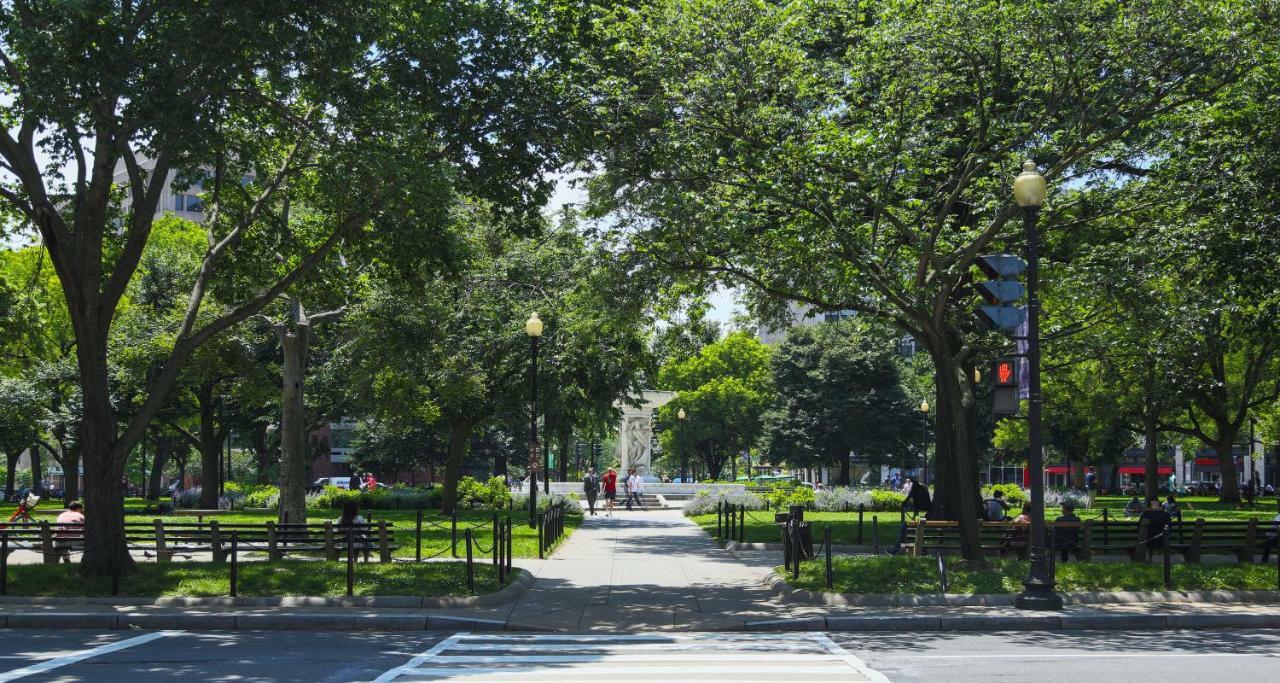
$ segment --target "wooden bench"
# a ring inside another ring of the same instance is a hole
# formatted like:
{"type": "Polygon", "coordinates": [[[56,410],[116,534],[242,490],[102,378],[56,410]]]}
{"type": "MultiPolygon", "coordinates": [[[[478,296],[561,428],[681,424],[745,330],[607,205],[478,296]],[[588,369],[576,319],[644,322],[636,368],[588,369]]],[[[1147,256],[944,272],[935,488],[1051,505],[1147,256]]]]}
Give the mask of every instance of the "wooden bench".
{"type": "MultiPolygon", "coordinates": [[[[214,562],[224,562],[235,539],[237,552],[266,551],[270,560],[280,560],[291,554],[323,554],[326,559],[336,561],[345,558],[348,551],[347,530],[330,522],[319,524],[220,524],[216,519],[206,523],[167,523],[155,518],[152,522],[125,522],[124,527],[125,541],[132,550],[140,550],[162,562],[171,561],[174,556],[210,552],[214,562]]],[[[70,552],[82,552],[85,544],[84,528],[79,525],[63,525],[43,521],[35,523],[10,524],[2,528],[9,552],[27,550],[43,553],[45,563],[55,563],[70,552]]],[[[396,542],[394,527],[385,520],[353,527],[350,550],[366,556],[376,551],[381,562],[391,562],[393,553],[399,546],[396,542]]]]}
{"type": "Polygon", "coordinates": [[[1258,545],[1258,519],[1210,521],[1199,518],[1191,526],[1187,557],[1188,561],[1199,563],[1204,555],[1233,555],[1242,563],[1253,563],[1258,545]]]}
{"type": "MultiPolygon", "coordinates": [[[[903,551],[909,554],[920,556],[932,553],[957,554],[961,551],[961,538],[959,524],[953,521],[930,521],[920,520],[908,529],[907,541],[903,545],[903,551]]],[[[1008,542],[1020,526],[1025,527],[1029,539],[1029,527],[1008,522],[981,522],[980,527],[980,544],[985,554],[989,555],[1016,554],[1020,557],[1026,557],[1026,547],[1013,547],[1008,542]]]]}

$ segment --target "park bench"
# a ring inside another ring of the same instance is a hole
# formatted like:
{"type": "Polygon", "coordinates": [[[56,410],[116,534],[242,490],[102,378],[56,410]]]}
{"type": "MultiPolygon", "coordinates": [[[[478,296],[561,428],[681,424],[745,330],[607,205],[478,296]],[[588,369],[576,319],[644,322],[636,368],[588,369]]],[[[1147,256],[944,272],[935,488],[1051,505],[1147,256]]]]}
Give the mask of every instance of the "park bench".
{"type": "Polygon", "coordinates": [[[0,524],[0,532],[4,539],[3,543],[9,554],[17,550],[25,550],[42,553],[45,563],[56,563],[61,555],[68,551],[79,552],[83,547],[83,528],[79,525],[67,525],[42,520],[37,522],[0,524]]]}
{"type": "Polygon", "coordinates": [[[1204,555],[1233,555],[1242,563],[1253,563],[1258,543],[1258,523],[1256,519],[1211,521],[1198,518],[1190,528],[1190,541],[1188,545],[1187,560],[1193,562],[1200,562],[1204,555]]]}
{"type": "MultiPolygon", "coordinates": [[[[327,560],[338,561],[348,553],[347,529],[330,522],[319,524],[279,524],[272,522],[261,524],[221,524],[216,520],[205,523],[168,523],[157,519],[150,522],[126,522],[124,528],[125,540],[131,549],[140,550],[162,562],[171,561],[173,557],[209,552],[214,562],[225,561],[235,538],[237,552],[266,551],[269,560],[282,560],[286,555],[307,554],[322,554],[327,560]]],[[[37,523],[9,524],[3,530],[9,551],[28,550],[43,553],[45,563],[56,563],[66,551],[81,552],[85,541],[83,528],[78,525],[62,525],[42,521],[37,523]]],[[[354,526],[350,550],[360,554],[377,553],[381,562],[391,562],[393,552],[400,546],[396,543],[394,527],[386,521],[354,526]]]]}
{"type": "MultiPolygon", "coordinates": [[[[330,522],[315,524],[267,522],[263,524],[239,523],[221,523],[215,520],[207,523],[166,523],[156,520],[150,524],[145,542],[140,528],[135,544],[149,543],[159,561],[169,561],[173,556],[201,552],[210,552],[215,563],[225,561],[234,537],[238,552],[251,551],[266,552],[269,560],[280,560],[289,555],[322,554],[326,559],[335,561],[345,557],[348,550],[347,529],[330,522]]],[[[390,562],[392,553],[400,546],[395,542],[395,528],[385,521],[353,526],[351,549],[360,554],[378,553],[381,562],[390,562]]]]}
{"type": "MultiPolygon", "coordinates": [[[[932,554],[958,554],[961,550],[961,538],[959,524],[953,521],[931,521],[919,520],[909,529],[907,540],[903,545],[903,552],[918,556],[932,554]]],[[[1013,534],[1017,526],[1009,522],[982,522],[980,526],[980,544],[985,554],[994,555],[1005,553],[1014,553],[1021,557],[1026,555],[1026,548],[1011,548],[1004,540],[1013,534]]]]}

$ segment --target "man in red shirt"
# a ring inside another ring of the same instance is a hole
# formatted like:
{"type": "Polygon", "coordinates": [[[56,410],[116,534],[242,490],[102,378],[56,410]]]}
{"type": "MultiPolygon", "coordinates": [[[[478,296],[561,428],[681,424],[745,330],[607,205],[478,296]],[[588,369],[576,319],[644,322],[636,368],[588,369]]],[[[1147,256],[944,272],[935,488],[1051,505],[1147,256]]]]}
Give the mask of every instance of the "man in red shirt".
{"type": "Polygon", "coordinates": [[[616,471],[610,467],[601,480],[603,485],[605,501],[606,516],[612,516],[612,511],[616,499],[617,481],[617,476],[616,471]]]}

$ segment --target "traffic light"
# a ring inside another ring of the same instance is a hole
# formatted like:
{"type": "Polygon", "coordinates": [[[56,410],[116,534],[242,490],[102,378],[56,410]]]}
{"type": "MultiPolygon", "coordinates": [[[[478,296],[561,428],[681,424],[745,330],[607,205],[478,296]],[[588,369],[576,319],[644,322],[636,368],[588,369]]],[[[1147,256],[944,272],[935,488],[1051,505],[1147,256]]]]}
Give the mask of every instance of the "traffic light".
{"type": "Polygon", "coordinates": [[[1016,415],[1020,410],[1019,393],[1018,360],[1009,358],[1001,358],[996,361],[993,374],[994,380],[992,395],[992,412],[996,415],[1016,415]]]}
{"type": "Polygon", "coordinates": [[[1025,319],[1027,311],[1022,307],[1011,304],[1024,296],[1025,288],[1016,278],[1026,269],[1026,262],[1017,256],[1009,254],[979,256],[977,265],[990,280],[975,283],[975,288],[990,305],[979,308],[978,315],[994,329],[1005,331],[1015,330],[1025,319]]]}

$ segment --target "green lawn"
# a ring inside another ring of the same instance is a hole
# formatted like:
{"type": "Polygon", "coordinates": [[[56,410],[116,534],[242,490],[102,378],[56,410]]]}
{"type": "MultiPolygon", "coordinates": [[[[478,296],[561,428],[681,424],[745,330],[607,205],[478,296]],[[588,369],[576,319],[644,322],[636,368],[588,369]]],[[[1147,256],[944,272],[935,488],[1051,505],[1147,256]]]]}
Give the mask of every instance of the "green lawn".
{"type": "MultiPolygon", "coordinates": [[[[880,594],[903,593],[936,593],[940,591],[936,558],[895,556],[857,557],[842,556],[833,558],[834,592],[880,594]]],[[[1059,591],[1105,591],[1164,590],[1163,568],[1160,564],[1100,563],[1073,563],[1057,563],[1057,586],[1059,591]]],[[[1272,590],[1277,589],[1277,569],[1268,565],[1215,565],[1177,564],[1172,567],[1174,590],[1207,590],[1211,589],[1272,590]]],[[[1006,594],[1020,592],[1028,570],[1028,562],[1010,559],[989,559],[990,568],[979,571],[969,570],[960,558],[948,558],[949,593],[977,593],[1006,594]]],[[[825,590],[825,563],[820,561],[802,563],[800,579],[791,583],[797,587],[817,591],[825,590]]],[[[785,574],[783,567],[777,567],[778,574],[785,574]]]]}
{"type": "MultiPolygon", "coordinates": [[[[284,561],[280,562],[241,562],[238,571],[238,594],[246,596],[344,596],[346,588],[346,564],[310,561],[284,561]]],[[[360,595],[467,596],[465,562],[395,563],[374,563],[356,565],[354,593],[360,595]]],[[[138,562],[137,573],[121,579],[120,594],[128,596],[229,596],[229,564],[186,562],[164,563],[138,562]]],[[[76,574],[77,564],[41,565],[9,565],[7,591],[9,595],[34,596],[105,596],[110,594],[110,578],[83,578],[76,574]]],[[[491,564],[478,562],[474,565],[476,594],[499,590],[496,569],[491,564]]]]}
{"type": "MultiPolygon", "coordinates": [[[[396,542],[401,546],[395,553],[396,557],[415,557],[415,510],[365,510],[361,513],[375,522],[386,520],[395,527],[396,542]]],[[[450,544],[449,517],[433,511],[424,514],[422,534],[422,557],[446,555],[450,544]]],[[[471,510],[458,512],[458,553],[461,558],[465,553],[463,538],[465,527],[472,527],[477,541],[486,549],[491,548],[493,512],[471,510]]],[[[513,522],[513,557],[533,558],[538,556],[538,540],[536,530],[528,526],[527,512],[502,513],[502,520],[510,513],[513,522]]],[[[256,513],[234,512],[204,518],[205,523],[215,518],[221,523],[249,523],[260,524],[277,519],[275,513],[256,513]]],[[[127,515],[129,522],[149,522],[157,517],[168,523],[196,523],[197,517],[188,516],[127,515]]],[[[316,523],[336,520],[340,514],[338,510],[310,510],[307,522],[316,523]]],[[[565,538],[569,536],[581,522],[581,516],[566,515],[565,520],[565,538]]],[[[126,508],[140,509],[145,507],[140,499],[127,499],[126,508]]],[[[14,505],[0,508],[5,520],[13,513],[14,505]]],[[[53,519],[37,515],[37,519],[53,519]]]]}
{"type": "MultiPolygon", "coordinates": [[[[1254,509],[1239,509],[1219,503],[1216,498],[1204,497],[1180,498],[1184,520],[1188,521],[1203,517],[1207,520],[1241,520],[1253,518],[1269,522],[1277,512],[1275,498],[1269,498],[1259,502],[1254,509]]],[[[831,527],[833,544],[856,544],[858,540],[858,516],[856,512],[818,512],[810,511],[805,513],[805,520],[812,522],[814,542],[820,543],[824,527],[831,527]]],[[[862,535],[864,545],[873,545],[873,518],[875,518],[881,545],[891,545],[897,542],[901,517],[899,512],[864,512],[862,535]]],[[[773,521],[773,511],[753,511],[747,513],[745,536],[746,542],[781,542],[779,529],[773,521]]],[[[1124,520],[1123,507],[1130,500],[1124,496],[1097,497],[1094,508],[1087,510],[1077,510],[1077,515],[1084,519],[1101,519],[1105,508],[1109,518],[1124,520]]],[[[715,535],[717,515],[711,514],[690,517],[710,535],[715,535]]],[[[1049,508],[1047,518],[1051,520],[1062,513],[1059,508],[1049,508]]]]}

